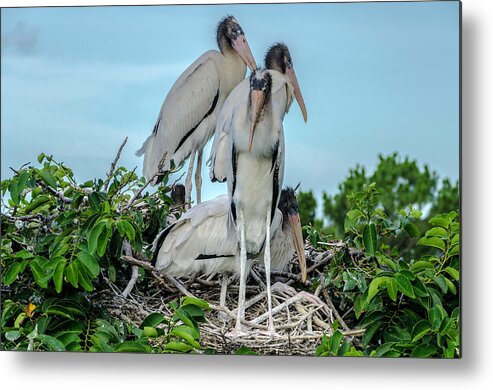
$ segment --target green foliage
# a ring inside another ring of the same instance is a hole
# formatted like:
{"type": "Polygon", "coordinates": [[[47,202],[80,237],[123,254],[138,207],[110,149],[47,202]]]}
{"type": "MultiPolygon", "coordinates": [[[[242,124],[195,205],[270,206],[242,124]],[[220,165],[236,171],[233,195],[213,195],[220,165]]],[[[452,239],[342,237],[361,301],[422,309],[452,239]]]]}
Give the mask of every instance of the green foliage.
{"type": "Polygon", "coordinates": [[[378,164],[373,174],[367,174],[365,168],[359,166],[349,171],[349,175],[344,182],[339,185],[339,192],[334,195],[323,194],[323,207],[325,216],[333,226],[336,235],[342,237],[344,233],[343,226],[348,212],[352,207],[350,195],[359,191],[366,185],[377,182],[380,193],[379,204],[389,219],[396,220],[398,211],[411,205],[416,208],[421,209],[427,205],[431,205],[431,215],[457,209],[459,202],[458,183],[452,185],[448,179],[442,181],[440,188],[438,191],[439,180],[436,172],[431,172],[426,164],[421,169],[415,161],[411,161],[407,158],[401,160],[395,152],[387,157],[380,155],[378,164]]]}
{"type": "Polygon", "coordinates": [[[1,258],[3,294],[1,327],[3,343],[2,348],[19,350],[149,352],[192,352],[200,350],[198,322],[203,321],[207,303],[193,298],[184,298],[173,306],[173,316],[167,319],[156,313],[147,318],[139,328],[110,317],[103,308],[91,303],[91,293],[100,291],[106,285],[104,278],[116,283],[117,274],[124,281],[129,279],[130,267],[120,261],[125,240],[136,254],[143,251],[144,244],[152,241],[165,222],[171,200],[168,194],[167,178],[154,194],[143,191],[146,181],[123,167],[116,168],[105,180],[97,179],[81,184],[75,182],[72,171],[49,156],[42,154],[38,157],[39,166],[22,167],[11,179],[1,181],[2,211],[1,223],[2,233],[1,258]],[[133,198],[141,190],[141,196],[133,198]]]}
{"type": "MultiPolygon", "coordinates": [[[[380,196],[375,183],[363,186],[363,190],[349,195],[347,200],[351,206],[344,221],[344,228],[350,244],[360,250],[360,254],[342,253],[325,269],[325,282],[340,309],[353,311],[347,320],[355,327],[366,330],[357,351],[369,356],[396,357],[400,356],[421,357],[459,357],[459,333],[459,224],[457,211],[434,215],[428,221],[429,228],[422,235],[415,223],[422,213],[412,208],[395,213],[395,220],[388,217],[381,205],[380,196]],[[401,247],[395,239],[401,235],[413,236],[416,247],[421,247],[424,253],[418,257],[407,260],[401,255],[408,249],[401,247]]],[[[337,346],[344,352],[350,348],[341,343],[342,337],[335,332],[331,338],[325,338],[317,349],[317,356],[342,356],[337,346]]]]}
{"type": "Polygon", "coordinates": [[[344,340],[344,336],[342,332],[338,329],[338,323],[336,320],[333,325],[333,332],[330,336],[324,335],[322,337],[321,344],[317,347],[315,351],[315,355],[320,357],[335,356],[364,356],[363,352],[359,350],[352,346],[350,341],[344,340]]]}
{"type": "Polygon", "coordinates": [[[311,190],[306,192],[299,191],[297,195],[298,206],[299,206],[300,219],[302,226],[309,225],[314,225],[315,219],[317,204],[316,200],[311,190]]]}

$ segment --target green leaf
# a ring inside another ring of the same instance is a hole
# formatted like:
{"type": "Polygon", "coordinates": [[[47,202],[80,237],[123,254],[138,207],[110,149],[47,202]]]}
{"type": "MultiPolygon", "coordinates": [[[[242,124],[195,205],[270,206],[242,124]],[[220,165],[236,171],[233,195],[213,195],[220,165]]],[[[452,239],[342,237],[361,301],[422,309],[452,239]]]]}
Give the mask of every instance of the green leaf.
{"type": "Polygon", "coordinates": [[[15,262],[17,263],[12,264],[4,275],[3,282],[4,285],[9,285],[16,280],[17,277],[21,269],[22,264],[19,262],[15,262]]]}
{"type": "Polygon", "coordinates": [[[143,342],[133,341],[124,341],[116,346],[114,349],[114,352],[138,352],[143,353],[150,352],[150,348],[142,343],[143,342]]]}
{"type": "Polygon", "coordinates": [[[454,325],[454,321],[450,318],[445,318],[442,323],[439,330],[439,334],[442,336],[445,336],[453,326],[454,325]]]}
{"type": "Polygon", "coordinates": [[[175,328],[170,332],[172,336],[173,335],[183,339],[184,340],[191,346],[196,349],[200,349],[201,348],[199,343],[195,340],[194,339],[192,335],[186,332],[182,329],[179,329],[175,328]]]}
{"type": "Polygon", "coordinates": [[[180,342],[171,341],[166,344],[165,349],[171,351],[175,351],[185,353],[190,352],[194,348],[186,343],[180,342]]]}
{"type": "Polygon", "coordinates": [[[385,283],[390,278],[387,276],[383,276],[381,277],[377,277],[372,280],[368,288],[368,293],[367,300],[368,304],[378,292],[379,291],[379,287],[385,283]]]}
{"type": "Polygon", "coordinates": [[[130,241],[134,241],[135,239],[135,230],[131,223],[125,220],[122,220],[121,222],[125,231],[125,233],[127,237],[130,241]]]}
{"type": "Polygon", "coordinates": [[[164,316],[160,313],[152,313],[146,317],[140,326],[141,330],[145,327],[155,327],[160,324],[166,320],[164,316]]]}
{"type": "Polygon", "coordinates": [[[194,305],[200,308],[204,309],[208,309],[210,307],[209,306],[208,302],[198,298],[190,296],[186,296],[181,299],[181,305],[183,306],[190,305],[194,305]]]}
{"type": "Polygon", "coordinates": [[[87,238],[88,240],[88,249],[91,254],[95,253],[98,247],[98,241],[99,237],[104,229],[106,228],[106,221],[99,221],[90,231],[87,238]]]}
{"type": "Polygon", "coordinates": [[[447,229],[450,223],[451,222],[447,219],[440,216],[435,216],[429,220],[429,223],[434,226],[439,226],[445,228],[443,229],[447,229]]]}
{"type": "Polygon", "coordinates": [[[448,285],[447,284],[444,276],[440,274],[438,275],[436,275],[433,279],[435,282],[440,288],[444,294],[447,293],[448,289],[448,285]]]}
{"type": "Polygon", "coordinates": [[[331,337],[331,349],[330,351],[332,355],[336,355],[342,340],[343,340],[343,334],[338,330],[336,331],[335,331],[331,337]]]}
{"type": "Polygon", "coordinates": [[[437,237],[422,237],[417,243],[417,245],[421,245],[430,247],[434,247],[439,249],[443,251],[445,250],[445,245],[442,239],[441,239],[437,237]]]}
{"type": "Polygon", "coordinates": [[[78,271],[76,265],[72,261],[65,269],[65,275],[73,287],[78,288],[78,271]]]}
{"type": "Polygon", "coordinates": [[[422,338],[431,331],[431,327],[428,321],[426,320],[422,320],[418,322],[417,322],[413,328],[412,333],[412,342],[414,343],[422,338]]]}
{"type": "Polygon", "coordinates": [[[425,235],[427,237],[437,237],[445,239],[448,237],[447,232],[444,228],[440,227],[434,227],[426,232],[425,235]]]}
{"type": "Polygon", "coordinates": [[[413,358],[424,358],[432,356],[436,354],[437,350],[435,346],[430,344],[421,344],[414,348],[411,354],[412,359],[413,358]]]}
{"type": "Polygon", "coordinates": [[[235,355],[258,355],[256,352],[245,346],[242,346],[235,351],[235,355]]]}
{"type": "Polygon", "coordinates": [[[43,334],[38,334],[36,338],[37,339],[43,344],[53,351],[65,351],[65,347],[63,343],[54,337],[43,334]]]}
{"type": "Polygon", "coordinates": [[[45,157],[45,153],[42,153],[38,155],[37,160],[39,164],[40,162],[40,165],[45,157]]]}
{"type": "Polygon", "coordinates": [[[58,294],[61,293],[63,284],[63,277],[66,264],[66,259],[61,260],[63,261],[59,261],[55,268],[53,276],[53,280],[55,287],[55,289],[58,294]]]}
{"type": "Polygon", "coordinates": [[[456,288],[453,282],[449,280],[450,279],[444,277],[444,279],[447,285],[448,289],[451,293],[455,295],[457,292],[456,288]]]}
{"type": "Polygon", "coordinates": [[[387,291],[390,298],[395,302],[397,299],[397,284],[395,279],[394,278],[390,278],[386,283],[387,291]]]}
{"type": "Polygon", "coordinates": [[[55,180],[51,174],[46,171],[39,171],[39,175],[44,182],[54,189],[58,188],[57,187],[57,184],[55,180]]]}
{"type": "Polygon", "coordinates": [[[85,267],[90,277],[94,278],[95,277],[99,275],[100,271],[100,267],[98,263],[93,256],[89,253],[85,251],[79,251],[76,256],[85,267]]]}
{"type": "Polygon", "coordinates": [[[18,339],[21,335],[21,334],[20,330],[10,330],[12,331],[7,331],[5,334],[5,338],[10,341],[14,341],[18,339]]]}
{"type": "Polygon", "coordinates": [[[374,335],[382,325],[382,321],[375,321],[367,328],[362,338],[362,343],[364,347],[370,342],[374,335]]]}
{"type": "Polygon", "coordinates": [[[425,269],[434,269],[434,266],[431,262],[427,261],[417,261],[411,265],[411,269],[414,273],[415,272],[425,269]]]}
{"type": "Polygon", "coordinates": [[[78,260],[77,260],[72,264],[75,264],[77,268],[78,272],[78,281],[82,288],[87,291],[91,291],[93,290],[93,286],[91,281],[87,274],[86,269],[86,267],[78,260]]]}
{"type": "Polygon", "coordinates": [[[100,257],[101,257],[105,254],[108,243],[109,240],[112,232],[110,226],[109,227],[108,223],[102,231],[98,238],[97,245],[97,252],[100,257]]]}
{"type": "Polygon", "coordinates": [[[396,274],[395,279],[397,283],[398,290],[400,291],[407,296],[411,298],[415,298],[415,296],[413,288],[409,280],[404,275],[400,274],[396,274]]]}
{"type": "Polygon", "coordinates": [[[42,194],[37,196],[33,201],[24,208],[24,212],[27,214],[37,211],[37,210],[51,200],[52,199],[48,196],[42,194]]]}
{"type": "Polygon", "coordinates": [[[418,237],[420,236],[420,232],[418,228],[415,224],[408,222],[404,227],[404,228],[411,238],[412,237],[418,237]]]}
{"type": "Polygon", "coordinates": [[[459,245],[456,245],[454,246],[449,250],[448,255],[450,257],[457,255],[460,253],[459,245]]]}
{"type": "Polygon", "coordinates": [[[443,319],[441,310],[437,307],[434,307],[428,311],[428,318],[433,330],[438,330],[443,319]]]}
{"type": "Polygon", "coordinates": [[[144,327],[143,328],[143,336],[147,337],[148,338],[156,338],[158,335],[156,328],[150,326],[146,326],[144,327]]]}
{"type": "Polygon", "coordinates": [[[19,205],[20,199],[20,190],[18,190],[18,181],[16,180],[12,180],[9,185],[9,190],[11,198],[11,199],[15,205],[19,205]]]}
{"type": "Polygon", "coordinates": [[[376,349],[376,351],[375,356],[379,357],[383,356],[391,350],[396,344],[395,342],[386,342],[376,349]]]}
{"type": "Polygon", "coordinates": [[[372,256],[374,256],[376,252],[377,248],[377,237],[376,228],[374,223],[370,223],[366,225],[365,224],[363,231],[363,241],[366,251],[372,256]]]}

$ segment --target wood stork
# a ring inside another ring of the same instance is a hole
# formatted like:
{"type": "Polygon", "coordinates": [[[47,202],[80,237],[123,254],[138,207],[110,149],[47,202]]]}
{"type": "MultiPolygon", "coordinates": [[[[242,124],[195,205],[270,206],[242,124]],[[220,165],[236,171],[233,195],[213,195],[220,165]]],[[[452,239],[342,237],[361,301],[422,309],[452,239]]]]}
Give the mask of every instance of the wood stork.
{"type": "MultiPolygon", "coordinates": [[[[226,100],[219,114],[210,156],[207,163],[210,164],[210,178],[213,182],[217,181],[222,182],[226,181],[226,172],[229,142],[229,129],[231,125],[232,116],[236,105],[240,103],[249,90],[249,80],[245,79],[235,87],[226,100]]],[[[307,112],[302,94],[298,83],[291,56],[288,47],[283,43],[277,43],[270,47],[266,54],[264,61],[265,68],[275,70],[283,74],[291,84],[293,88],[295,96],[299,105],[305,122],[307,121],[307,112]]]]}
{"type": "MultiPolygon", "coordinates": [[[[232,274],[239,275],[238,263],[234,260],[237,249],[236,231],[233,225],[228,223],[230,204],[228,196],[224,195],[204,202],[191,208],[182,215],[179,220],[159,233],[153,244],[153,258],[152,263],[157,270],[173,277],[180,277],[197,273],[208,276],[218,274],[232,274]]],[[[284,271],[295,252],[301,269],[301,281],[306,281],[306,264],[297,199],[293,188],[289,187],[282,190],[278,208],[272,225],[271,240],[271,268],[276,271],[284,271]]],[[[221,292],[221,306],[225,304],[227,277],[223,278],[223,288],[221,292]]],[[[253,260],[263,264],[263,259],[260,254],[253,260]]]]}
{"type": "Polygon", "coordinates": [[[271,224],[278,204],[284,173],[284,135],[282,121],[292,101],[293,86],[281,72],[273,70],[255,70],[250,77],[250,89],[244,100],[235,107],[231,119],[227,165],[227,180],[231,219],[236,228],[238,244],[237,256],[240,263],[240,280],[238,312],[236,325],[230,335],[234,337],[243,333],[241,321],[244,317],[247,259],[256,257],[263,250],[266,276],[266,284],[269,315],[268,334],[275,334],[272,311],[270,276],[271,263],[270,244],[271,224]]]}
{"type": "MultiPolygon", "coordinates": [[[[217,28],[217,43],[220,51],[212,50],[205,52],[181,74],[168,93],[163,103],[152,133],[137,152],[139,156],[144,154],[144,164],[143,173],[149,179],[153,177],[160,171],[170,171],[170,161],[174,161],[175,166],[179,166],[190,156],[189,168],[186,180],[186,202],[190,204],[192,180],[192,173],[195,157],[197,153],[197,165],[195,179],[197,203],[201,201],[201,177],[202,149],[213,134],[216,123],[216,118],[225,100],[233,88],[245,77],[246,66],[255,69],[256,64],[242,29],[237,20],[232,16],[228,16],[221,20],[217,28]]],[[[160,180],[159,175],[152,184],[157,184],[160,180]]]]}

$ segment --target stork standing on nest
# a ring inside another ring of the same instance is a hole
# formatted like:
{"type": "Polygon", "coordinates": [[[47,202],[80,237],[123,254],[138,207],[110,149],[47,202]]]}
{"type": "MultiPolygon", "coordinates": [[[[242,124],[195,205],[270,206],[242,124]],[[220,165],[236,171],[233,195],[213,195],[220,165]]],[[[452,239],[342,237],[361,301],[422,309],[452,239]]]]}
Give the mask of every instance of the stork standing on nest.
{"type": "Polygon", "coordinates": [[[219,24],[217,30],[217,43],[220,51],[212,50],[206,52],[187,68],[173,85],[164,101],[152,133],[137,152],[137,155],[144,155],[144,175],[149,179],[155,177],[153,184],[157,184],[160,180],[156,173],[170,171],[171,160],[178,167],[190,156],[189,166],[186,181],[186,203],[190,205],[192,182],[192,174],[195,156],[197,153],[197,165],[195,179],[197,203],[201,201],[201,169],[203,148],[214,132],[217,115],[230,92],[245,76],[247,66],[253,70],[257,66],[241,27],[233,16],[227,16],[219,24]]]}
{"type": "Polygon", "coordinates": [[[293,87],[281,73],[273,70],[255,70],[250,77],[250,89],[243,102],[237,105],[232,114],[229,138],[227,173],[228,194],[230,202],[231,221],[236,227],[238,244],[237,255],[240,265],[240,278],[237,323],[230,335],[236,337],[243,333],[241,322],[244,318],[247,260],[255,258],[263,250],[266,279],[266,285],[269,317],[268,330],[269,335],[276,334],[273,321],[270,277],[271,263],[270,245],[271,227],[279,199],[284,176],[284,137],[282,121],[292,101],[293,87]]]}
{"type": "MultiPolygon", "coordinates": [[[[219,115],[215,132],[213,144],[208,162],[210,165],[210,177],[213,182],[217,181],[222,182],[226,181],[226,176],[229,141],[229,129],[235,107],[242,102],[250,87],[248,78],[238,84],[228,97],[223,106],[219,115]]],[[[294,69],[292,58],[288,48],[284,43],[277,43],[270,47],[266,54],[264,61],[265,68],[277,71],[284,75],[293,88],[295,97],[299,105],[305,122],[307,121],[307,112],[303,98],[294,69]]]]}
{"type": "MultiPolygon", "coordinates": [[[[183,214],[180,219],[159,233],[153,244],[153,258],[152,263],[157,270],[173,277],[191,276],[198,273],[208,276],[218,274],[223,274],[223,279],[220,298],[220,305],[225,307],[228,274],[239,274],[238,265],[235,259],[237,248],[236,232],[233,225],[227,223],[230,204],[227,196],[221,196],[202,203],[193,207],[183,214]]],[[[272,226],[271,253],[271,266],[273,270],[284,272],[295,251],[301,272],[301,282],[306,280],[306,265],[298,206],[295,191],[289,187],[282,190],[278,207],[272,226]]],[[[263,262],[260,254],[255,260],[263,262]]]]}

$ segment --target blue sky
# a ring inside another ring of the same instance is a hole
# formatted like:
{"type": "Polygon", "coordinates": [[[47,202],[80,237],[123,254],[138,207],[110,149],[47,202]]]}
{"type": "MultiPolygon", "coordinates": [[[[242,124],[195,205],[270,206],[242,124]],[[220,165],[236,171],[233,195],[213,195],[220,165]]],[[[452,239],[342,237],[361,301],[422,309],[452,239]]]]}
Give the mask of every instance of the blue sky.
{"type": "MultiPolygon", "coordinates": [[[[151,132],[166,93],[183,70],[206,50],[216,48],[215,29],[217,22],[226,14],[234,14],[242,26],[258,64],[262,63],[265,51],[273,42],[282,41],[289,46],[308,111],[309,121],[304,124],[298,105],[293,105],[284,122],[287,154],[285,184],[295,185],[301,180],[303,190],[312,189],[318,197],[323,190],[334,194],[350,168],[360,163],[371,170],[375,167],[378,153],[388,154],[395,151],[427,164],[443,177],[459,178],[459,2],[439,2],[176,6],[2,9],[1,18],[1,169],[2,179],[11,176],[10,166],[15,168],[29,161],[34,162],[40,152],[51,154],[72,168],[80,181],[104,176],[125,136],[130,137],[119,163],[141,171],[142,159],[133,154],[151,132]]],[[[226,186],[208,181],[208,169],[204,167],[203,200],[226,192],[226,186]]]]}

